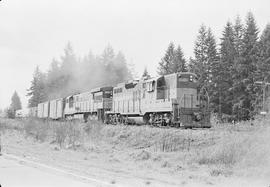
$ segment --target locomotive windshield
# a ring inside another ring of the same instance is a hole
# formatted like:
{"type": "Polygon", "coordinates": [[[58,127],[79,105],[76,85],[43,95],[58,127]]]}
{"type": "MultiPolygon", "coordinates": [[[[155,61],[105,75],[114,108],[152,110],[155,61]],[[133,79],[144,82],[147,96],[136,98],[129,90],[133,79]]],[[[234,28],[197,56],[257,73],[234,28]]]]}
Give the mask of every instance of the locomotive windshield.
{"type": "Polygon", "coordinates": [[[195,74],[185,73],[187,74],[182,74],[178,75],[177,87],[180,88],[196,88],[197,86],[197,78],[195,74]]]}
{"type": "Polygon", "coordinates": [[[104,96],[102,97],[107,98],[112,98],[112,91],[104,91],[104,96]]]}

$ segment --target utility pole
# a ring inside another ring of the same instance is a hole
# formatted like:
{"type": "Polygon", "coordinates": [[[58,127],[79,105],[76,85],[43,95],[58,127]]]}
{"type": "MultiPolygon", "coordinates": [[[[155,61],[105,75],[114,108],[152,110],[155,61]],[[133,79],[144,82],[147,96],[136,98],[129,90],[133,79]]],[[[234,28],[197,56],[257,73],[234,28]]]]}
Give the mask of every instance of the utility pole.
{"type": "MultiPolygon", "coordinates": [[[[0,157],[2,154],[2,148],[1,135],[1,131],[0,133],[0,157]]],[[[0,185],[0,187],[1,187],[1,186],[0,185]]]]}
{"type": "MultiPolygon", "coordinates": [[[[2,154],[2,129],[4,128],[1,127],[1,123],[0,126],[0,157],[2,154]]],[[[1,186],[0,185],[0,187],[1,187],[1,186]]]]}
{"type": "Polygon", "coordinates": [[[221,101],[221,88],[219,84],[219,119],[223,118],[222,117],[222,111],[221,106],[222,108],[221,101]]]}
{"type": "Polygon", "coordinates": [[[263,101],[261,114],[265,115],[266,113],[265,105],[266,103],[266,89],[268,85],[269,87],[270,83],[266,82],[265,83],[265,79],[264,81],[256,81],[255,84],[261,86],[263,90],[263,101]]]}

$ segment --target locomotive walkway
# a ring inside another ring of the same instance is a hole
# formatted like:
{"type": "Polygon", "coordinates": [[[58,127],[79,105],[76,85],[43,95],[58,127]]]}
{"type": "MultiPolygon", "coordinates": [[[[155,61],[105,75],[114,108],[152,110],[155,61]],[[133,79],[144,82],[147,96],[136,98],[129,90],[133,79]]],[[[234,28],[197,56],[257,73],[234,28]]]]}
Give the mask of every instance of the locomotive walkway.
{"type": "Polygon", "coordinates": [[[104,182],[89,178],[83,177],[78,176],[64,171],[53,168],[47,167],[43,167],[39,165],[33,165],[33,163],[26,163],[25,161],[16,159],[15,157],[2,155],[4,156],[0,156],[0,186],[3,187],[32,187],[52,187],[56,186],[75,187],[102,187],[113,186],[108,183],[108,185],[104,182]]]}

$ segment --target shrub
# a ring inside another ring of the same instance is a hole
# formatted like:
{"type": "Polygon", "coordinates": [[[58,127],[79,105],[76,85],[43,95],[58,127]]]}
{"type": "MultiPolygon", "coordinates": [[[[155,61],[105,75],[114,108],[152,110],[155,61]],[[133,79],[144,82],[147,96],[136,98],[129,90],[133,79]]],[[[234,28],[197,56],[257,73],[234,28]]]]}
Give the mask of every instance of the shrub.
{"type": "Polygon", "coordinates": [[[89,137],[93,139],[97,139],[100,138],[102,133],[101,132],[104,126],[101,122],[91,120],[87,122],[83,128],[86,133],[89,137]]]}
{"type": "Polygon", "coordinates": [[[0,122],[0,133],[4,133],[7,128],[7,124],[5,122],[1,121],[0,122]]]}
{"type": "Polygon", "coordinates": [[[35,138],[35,140],[43,142],[46,138],[48,134],[48,130],[49,128],[48,124],[43,122],[43,121],[36,119],[29,119],[23,122],[23,128],[25,132],[26,136],[30,136],[34,138],[35,138]]]}
{"type": "Polygon", "coordinates": [[[220,165],[230,166],[235,165],[235,164],[240,162],[247,154],[250,150],[250,146],[251,140],[249,136],[247,135],[242,137],[238,137],[237,134],[230,134],[230,135],[226,137],[222,137],[221,141],[217,144],[205,150],[201,154],[199,157],[198,162],[199,164],[214,165],[220,165]]]}
{"type": "Polygon", "coordinates": [[[169,152],[173,152],[186,149],[189,150],[191,146],[191,143],[193,140],[190,132],[189,131],[187,135],[186,133],[187,131],[180,132],[182,133],[182,136],[178,136],[180,135],[176,133],[172,131],[173,132],[167,131],[169,132],[163,131],[165,132],[160,132],[160,137],[157,137],[156,140],[155,147],[154,147],[156,151],[169,152]]]}
{"type": "Polygon", "coordinates": [[[57,144],[61,147],[62,147],[66,139],[67,135],[67,125],[64,123],[59,123],[55,124],[55,125],[53,129],[54,133],[54,137],[57,144]]]}
{"type": "Polygon", "coordinates": [[[229,165],[227,166],[235,164],[237,160],[237,151],[235,150],[235,146],[228,146],[230,147],[223,148],[214,152],[204,152],[202,156],[199,158],[198,162],[199,164],[212,165],[220,164],[229,165]]]}
{"type": "Polygon", "coordinates": [[[66,131],[67,135],[68,145],[73,148],[75,148],[76,145],[81,144],[83,133],[82,135],[80,127],[78,123],[70,122],[69,121],[67,125],[67,129],[66,131]]]}

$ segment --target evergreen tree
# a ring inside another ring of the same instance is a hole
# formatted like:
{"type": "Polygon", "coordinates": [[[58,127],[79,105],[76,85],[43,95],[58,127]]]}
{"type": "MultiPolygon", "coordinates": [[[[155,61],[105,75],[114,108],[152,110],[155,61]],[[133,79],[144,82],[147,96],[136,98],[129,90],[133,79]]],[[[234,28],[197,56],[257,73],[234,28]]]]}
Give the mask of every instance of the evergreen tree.
{"type": "Polygon", "coordinates": [[[114,58],[115,60],[115,53],[112,47],[113,46],[108,45],[103,51],[102,55],[101,53],[100,61],[102,66],[100,67],[100,71],[105,75],[109,75],[109,79],[105,81],[106,77],[102,78],[101,81],[100,85],[106,84],[111,85],[115,83],[118,78],[117,78],[118,76],[116,72],[114,71],[116,70],[114,64],[115,66],[114,58]]]}
{"type": "Polygon", "coordinates": [[[48,93],[48,98],[51,99],[57,98],[61,96],[59,92],[59,89],[62,87],[61,82],[61,73],[60,71],[59,62],[54,59],[53,59],[50,66],[49,70],[47,74],[47,83],[46,85],[48,93]]]}
{"type": "Polygon", "coordinates": [[[14,110],[10,108],[6,108],[4,114],[5,112],[5,117],[7,117],[13,119],[15,118],[15,112],[16,114],[15,110],[14,110]]]}
{"type": "Polygon", "coordinates": [[[199,30],[199,32],[197,38],[195,42],[194,51],[195,58],[190,60],[190,70],[195,73],[196,73],[199,78],[199,87],[205,86],[210,89],[212,82],[212,76],[213,76],[212,72],[215,67],[218,60],[218,58],[216,46],[216,41],[209,27],[208,31],[204,25],[202,25],[199,30]]]}
{"type": "Polygon", "coordinates": [[[233,26],[231,22],[227,22],[227,23],[224,29],[222,39],[221,37],[220,52],[220,63],[214,77],[217,79],[216,84],[218,88],[218,95],[219,99],[217,100],[216,101],[216,105],[219,105],[219,111],[220,109],[222,114],[223,113],[230,115],[232,114],[233,97],[233,93],[232,89],[233,85],[233,78],[232,78],[234,71],[234,62],[236,55],[235,45],[234,38],[234,30],[233,26]]]}
{"type": "Polygon", "coordinates": [[[97,71],[99,68],[99,64],[95,56],[92,52],[93,51],[89,51],[88,54],[83,57],[81,63],[78,65],[82,66],[80,68],[79,67],[81,76],[80,80],[82,80],[77,82],[81,83],[80,88],[81,86],[81,90],[89,90],[99,85],[93,83],[98,81],[92,81],[93,79],[93,77],[97,77],[99,76],[99,72],[97,71]],[[89,80],[91,80],[91,84],[89,84],[89,80]]]}
{"type": "MultiPolygon", "coordinates": [[[[259,54],[257,66],[256,76],[256,80],[259,81],[266,82],[270,82],[270,24],[268,24],[264,30],[260,38],[259,45],[259,54]]],[[[263,85],[258,85],[257,89],[256,90],[256,99],[254,103],[255,105],[255,109],[258,110],[256,111],[264,109],[261,107],[266,103],[263,103],[263,85]]],[[[267,86],[266,89],[266,97],[267,99],[270,95],[269,94],[269,86],[267,86]]]]}
{"type": "Polygon", "coordinates": [[[63,73],[67,75],[71,75],[73,73],[74,69],[75,68],[77,64],[76,62],[77,62],[75,54],[72,46],[70,42],[69,41],[64,50],[64,54],[61,58],[61,68],[63,73]]]}
{"type": "Polygon", "coordinates": [[[189,62],[190,68],[190,70],[195,73],[199,77],[200,87],[203,85],[207,78],[207,73],[209,68],[208,66],[208,62],[207,51],[208,53],[207,44],[207,30],[205,26],[203,25],[202,25],[199,30],[197,38],[195,42],[194,51],[194,53],[195,59],[190,59],[190,64],[189,62]]]}
{"type": "Polygon", "coordinates": [[[260,38],[259,45],[259,61],[257,71],[257,80],[265,81],[270,82],[270,24],[268,24],[264,30],[260,38]]]}
{"type": "Polygon", "coordinates": [[[220,90],[219,92],[217,85],[217,76],[219,72],[219,64],[220,66],[219,58],[217,52],[216,40],[210,28],[207,29],[204,25],[202,25],[199,30],[197,38],[195,42],[194,50],[194,54],[195,58],[194,59],[190,59],[189,67],[191,72],[193,72],[198,76],[199,80],[199,85],[198,89],[200,90],[203,86],[207,90],[210,97],[210,102],[211,106],[210,107],[215,111],[217,110],[216,105],[217,107],[216,103],[219,103],[218,99],[220,90]]]}
{"type": "Polygon", "coordinates": [[[179,44],[177,48],[174,52],[174,58],[172,62],[171,68],[171,72],[175,72],[173,73],[180,72],[186,72],[187,70],[186,60],[185,59],[181,48],[179,44]]]}
{"type": "Polygon", "coordinates": [[[115,56],[114,50],[113,50],[112,46],[108,45],[104,50],[101,56],[101,62],[106,66],[113,62],[113,60],[115,56]]]}
{"type": "Polygon", "coordinates": [[[237,16],[234,23],[233,28],[234,38],[233,36],[234,41],[235,55],[232,72],[232,76],[233,84],[231,89],[229,90],[232,92],[233,98],[232,112],[236,119],[240,119],[241,117],[241,102],[239,102],[239,98],[241,98],[243,94],[243,91],[242,78],[240,73],[241,69],[241,63],[242,63],[244,59],[242,54],[243,52],[243,40],[244,32],[245,30],[240,17],[238,16],[237,16]]]}
{"type": "Polygon", "coordinates": [[[41,72],[37,66],[31,84],[31,86],[28,90],[29,102],[29,106],[37,106],[37,104],[50,99],[55,99],[60,97],[64,97],[78,92],[89,91],[90,89],[104,86],[115,85],[118,83],[123,82],[127,80],[132,79],[132,75],[128,66],[126,62],[125,56],[119,51],[116,56],[113,49],[111,46],[106,47],[101,55],[95,56],[90,52],[82,58],[77,58],[70,43],[68,43],[64,50],[64,54],[59,61],[54,59],[52,61],[49,69],[47,73],[45,74],[41,72]]]}
{"type": "Polygon", "coordinates": [[[207,87],[210,97],[210,102],[212,110],[221,112],[220,108],[221,106],[221,79],[219,78],[220,74],[220,67],[221,65],[219,57],[217,51],[217,46],[215,38],[210,28],[208,28],[207,33],[206,41],[207,51],[206,55],[207,57],[207,63],[205,68],[206,70],[205,74],[206,80],[203,82],[207,81],[208,87],[207,87]],[[219,104],[217,106],[216,102],[217,103],[219,104]]]}
{"type": "Polygon", "coordinates": [[[70,42],[69,41],[64,50],[64,54],[61,58],[60,63],[60,72],[59,74],[60,76],[58,80],[61,87],[59,89],[59,93],[61,97],[78,92],[78,84],[75,80],[80,77],[80,73],[78,69],[78,64],[77,59],[74,52],[73,48],[70,42]]]}
{"type": "Polygon", "coordinates": [[[174,52],[175,54],[175,46],[173,42],[171,42],[168,47],[166,51],[164,56],[159,63],[158,72],[159,75],[166,75],[172,73],[172,69],[171,66],[173,63],[175,57],[174,52]]]}
{"type": "Polygon", "coordinates": [[[237,56],[240,57],[242,53],[243,42],[244,30],[244,25],[242,23],[240,16],[238,15],[235,20],[235,22],[233,26],[234,36],[234,46],[236,53],[237,56]]]}
{"type": "Polygon", "coordinates": [[[239,76],[237,83],[236,90],[238,92],[236,100],[237,102],[234,103],[234,111],[237,112],[238,119],[248,119],[252,117],[254,113],[255,107],[254,105],[256,100],[256,88],[254,84],[255,80],[255,74],[257,70],[258,52],[258,29],[253,14],[249,12],[246,19],[246,26],[244,32],[242,43],[242,51],[240,57],[237,62],[237,73],[239,76]]]}
{"type": "Polygon", "coordinates": [[[151,77],[149,73],[148,72],[147,68],[145,66],[144,71],[142,75],[143,79],[145,77],[148,79],[151,77]]]}
{"type": "Polygon", "coordinates": [[[217,47],[216,40],[213,34],[211,29],[209,28],[208,27],[206,41],[207,51],[206,55],[208,63],[209,63],[211,69],[211,63],[216,61],[219,60],[218,54],[217,51],[217,47]]]}
{"type": "Polygon", "coordinates": [[[207,55],[208,51],[207,40],[207,29],[205,25],[202,25],[199,30],[197,38],[195,42],[194,52],[195,58],[197,63],[206,64],[208,60],[208,56],[207,55]]]}
{"type": "Polygon", "coordinates": [[[187,70],[186,60],[185,59],[181,48],[179,44],[175,50],[175,46],[174,43],[171,42],[168,47],[164,56],[159,63],[158,72],[159,75],[165,75],[178,72],[186,72],[187,70]]]}
{"type": "Polygon", "coordinates": [[[118,53],[115,57],[113,61],[114,71],[110,73],[114,73],[116,74],[115,79],[113,83],[114,84],[132,79],[131,73],[130,72],[127,66],[126,60],[124,54],[122,52],[118,52],[118,53]]]}
{"type": "Polygon", "coordinates": [[[128,68],[125,57],[122,52],[118,52],[116,56],[113,49],[111,46],[107,46],[104,50],[101,56],[100,60],[100,64],[99,71],[104,75],[108,75],[104,77],[102,77],[99,75],[101,83],[98,85],[116,85],[117,83],[124,82],[133,78],[132,77],[130,70],[128,68]]]}
{"type": "Polygon", "coordinates": [[[22,109],[21,102],[21,101],[16,91],[15,91],[13,95],[12,95],[10,108],[14,111],[22,109]]]}
{"type": "Polygon", "coordinates": [[[36,67],[36,69],[34,73],[32,82],[31,83],[31,87],[26,91],[28,91],[27,96],[29,96],[30,97],[28,101],[29,108],[30,107],[34,107],[38,105],[38,104],[47,100],[46,79],[46,75],[39,70],[39,67],[36,67]]]}

